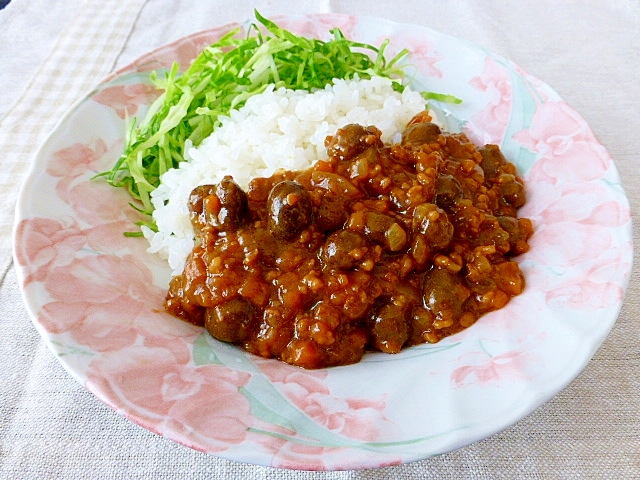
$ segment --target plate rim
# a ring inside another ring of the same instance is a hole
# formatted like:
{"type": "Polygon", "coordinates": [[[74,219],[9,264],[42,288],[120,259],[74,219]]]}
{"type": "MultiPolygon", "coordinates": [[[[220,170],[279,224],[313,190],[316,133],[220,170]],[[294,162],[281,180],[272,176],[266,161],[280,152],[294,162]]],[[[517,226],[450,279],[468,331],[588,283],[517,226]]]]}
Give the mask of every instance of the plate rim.
{"type": "MultiPolygon", "coordinates": [[[[131,62],[106,76],[90,91],[74,102],[50,131],[46,139],[38,148],[22,181],[15,206],[15,217],[12,235],[13,240],[13,254],[22,298],[32,322],[50,350],[69,373],[87,389],[86,382],[73,367],[61,358],[51,342],[50,335],[37,320],[37,314],[24,287],[25,271],[19,260],[18,230],[21,220],[25,218],[25,209],[28,202],[28,186],[36,181],[39,166],[43,167],[43,153],[62,125],[70,119],[81,105],[90,99],[102,86],[135,68],[135,64],[142,59],[149,58],[160,51],[172,48],[196,36],[228,27],[245,25],[253,20],[246,20],[242,23],[230,22],[226,24],[192,33],[145,53],[131,62]]],[[[628,221],[624,228],[626,236],[629,240],[630,248],[627,254],[629,266],[622,281],[623,297],[615,309],[616,311],[606,329],[596,339],[591,341],[587,350],[579,350],[573,353],[582,353],[579,362],[573,362],[574,368],[570,374],[565,376],[560,388],[549,389],[542,395],[538,395],[514,417],[494,426],[489,434],[477,433],[472,441],[460,440],[451,440],[448,446],[437,452],[403,460],[402,463],[415,461],[458,449],[500,432],[521,420],[549,401],[568,386],[584,369],[610,333],[618,318],[626,296],[633,266],[633,251],[632,222],[628,221]]],[[[437,31],[427,26],[416,24],[408,24],[370,16],[338,14],[308,14],[306,15],[287,15],[274,17],[300,18],[335,17],[351,17],[360,22],[364,19],[374,22],[383,22],[392,27],[410,25],[454,42],[463,42],[467,47],[477,49],[497,57],[504,58],[467,40],[437,31]]],[[[622,196],[630,212],[629,200],[620,179],[620,187],[623,191],[622,196]]],[[[139,422],[122,412],[118,412],[135,423],[149,429],[143,422],[139,422]]],[[[223,453],[213,453],[223,458],[242,461],[241,459],[228,457],[223,453]]],[[[620,175],[616,165],[612,161],[612,167],[619,180],[620,175]]],[[[90,390],[102,402],[108,404],[101,396],[90,390]]],[[[194,447],[169,437],[173,441],[194,448],[194,447]]],[[[548,84],[541,82],[545,86],[555,92],[548,84]]],[[[370,466],[362,466],[354,468],[373,468],[370,466]]],[[[341,471],[347,468],[333,468],[341,471]]]]}

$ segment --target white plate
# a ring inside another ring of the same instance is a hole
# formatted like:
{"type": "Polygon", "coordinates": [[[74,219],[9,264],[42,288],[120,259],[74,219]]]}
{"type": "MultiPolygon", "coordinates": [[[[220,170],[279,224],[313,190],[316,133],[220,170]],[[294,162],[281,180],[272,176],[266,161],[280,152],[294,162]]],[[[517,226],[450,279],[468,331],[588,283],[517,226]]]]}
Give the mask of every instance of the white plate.
{"type": "Polygon", "coordinates": [[[132,421],[184,445],[233,460],[296,469],[357,469],[399,464],[450,451],[489,436],[518,421],[559,392],[583,369],[612,327],[621,307],[631,268],[632,250],[630,211],[614,163],[583,120],[554,91],[507,60],[468,43],[416,25],[402,25],[373,18],[321,15],[275,18],[280,25],[299,33],[327,37],[329,29],[338,25],[349,38],[377,44],[385,37],[391,38],[390,55],[407,46],[418,71],[414,86],[461,97],[464,104],[449,108],[467,134],[480,143],[498,143],[526,180],[529,201],[520,213],[532,219],[535,229],[530,252],[518,258],[527,280],[527,290],[501,310],[484,316],[472,327],[437,344],[409,348],[397,355],[369,354],[357,365],[308,372],[273,360],[259,359],[209,337],[202,330],[164,314],[162,305],[171,272],[163,262],[146,252],[145,240],[123,237],[136,219],[126,193],[90,179],[97,172],[110,168],[122,151],[125,113],[140,114],[157,94],[148,82],[148,70],[165,67],[175,60],[184,65],[231,26],[196,34],[153,52],[109,77],[65,116],[36,157],[18,202],[15,236],[15,255],[26,305],[40,334],[68,371],[99,398],[132,421]]]}

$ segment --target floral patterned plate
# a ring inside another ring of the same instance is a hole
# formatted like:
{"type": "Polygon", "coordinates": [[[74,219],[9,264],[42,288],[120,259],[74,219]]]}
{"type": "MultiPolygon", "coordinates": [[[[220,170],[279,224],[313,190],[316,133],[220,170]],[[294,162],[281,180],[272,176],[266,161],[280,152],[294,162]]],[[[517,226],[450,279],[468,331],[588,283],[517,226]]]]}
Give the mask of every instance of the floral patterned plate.
{"type": "Polygon", "coordinates": [[[171,273],[163,261],[147,253],[144,239],[123,237],[137,219],[125,193],[90,178],[112,165],[122,151],[126,116],[141,114],[157,95],[147,79],[149,70],[166,68],[173,60],[185,65],[207,44],[217,39],[232,26],[201,32],[154,51],[107,78],[63,118],[37,156],[18,202],[14,250],[25,301],[39,333],[67,370],[102,401],[137,424],[187,446],[232,460],[297,469],[354,469],[399,464],[450,451],[494,434],[526,416],[561,390],[583,369],[612,327],[621,307],[631,268],[632,250],[630,212],[614,163],[582,118],[549,87],[507,60],[468,43],[419,26],[338,15],[274,18],[284,27],[309,36],[327,37],[329,29],[338,25],[348,37],[376,44],[391,37],[390,55],[406,46],[417,71],[414,87],[452,94],[465,100],[461,105],[450,107],[448,119],[478,142],[498,143],[526,180],[529,199],[521,214],[532,219],[535,229],[530,252],[518,258],[528,282],[525,292],[501,310],[482,317],[474,326],[437,344],[412,347],[397,355],[369,354],[357,365],[308,372],[276,361],[256,358],[164,313],[162,306],[171,273]]]}

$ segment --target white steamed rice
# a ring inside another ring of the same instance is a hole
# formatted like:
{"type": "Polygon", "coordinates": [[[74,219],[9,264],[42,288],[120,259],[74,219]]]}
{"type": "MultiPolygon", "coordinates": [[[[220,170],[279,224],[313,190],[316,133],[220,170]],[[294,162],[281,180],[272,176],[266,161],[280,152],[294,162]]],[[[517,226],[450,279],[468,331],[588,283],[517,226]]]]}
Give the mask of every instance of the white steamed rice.
{"type": "Polygon", "coordinates": [[[397,137],[412,117],[426,107],[420,94],[407,89],[402,93],[394,92],[390,80],[378,76],[368,80],[336,80],[333,85],[312,93],[281,88],[276,90],[272,88],[250,98],[243,107],[220,119],[222,124],[197,147],[186,145],[185,154],[188,161],[182,163],[179,168],[170,170],[162,176],[161,183],[151,196],[155,209],[153,216],[158,228],[158,233],[143,227],[143,233],[150,244],[149,252],[159,254],[166,259],[175,274],[182,272],[186,260],[194,245],[194,234],[189,218],[187,203],[191,191],[198,185],[217,183],[226,175],[231,175],[241,187],[246,188],[251,178],[271,176],[277,169],[297,170],[309,168],[316,160],[327,158],[324,142],[326,136],[335,134],[337,129],[351,123],[376,126],[381,130],[383,142],[397,141],[397,137]]]}

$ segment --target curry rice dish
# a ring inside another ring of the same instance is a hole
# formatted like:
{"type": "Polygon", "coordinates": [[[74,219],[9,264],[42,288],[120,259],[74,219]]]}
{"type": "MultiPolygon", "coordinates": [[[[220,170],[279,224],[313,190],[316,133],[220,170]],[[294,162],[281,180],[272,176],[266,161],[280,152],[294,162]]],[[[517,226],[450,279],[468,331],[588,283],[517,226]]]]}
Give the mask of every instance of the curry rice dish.
{"type": "Polygon", "coordinates": [[[205,328],[214,338],[236,344],[254,354],[310,369],[357,363],[367,350],[395,353],[408,346],[437,341],[471,326],[482,314],[502,308],[525,288],[525,279],[514,257],[527,251],[532,229],[530,220],[516,216],[526,199],[523,181],[495,144],[477,148],[464,134],[442,132],[426,111],[410,120],[399,143],[384,145],[377,127],[349,124],[326,138],[327,158],[302,171],[279,171],[268,178],[253,178],[245,192],[230,176],[215,184],[197,186],[188,199],[190,218],[197,240],[182,273],[173,277],[166,299],[166,310],[178,317],[205,328]]]}

